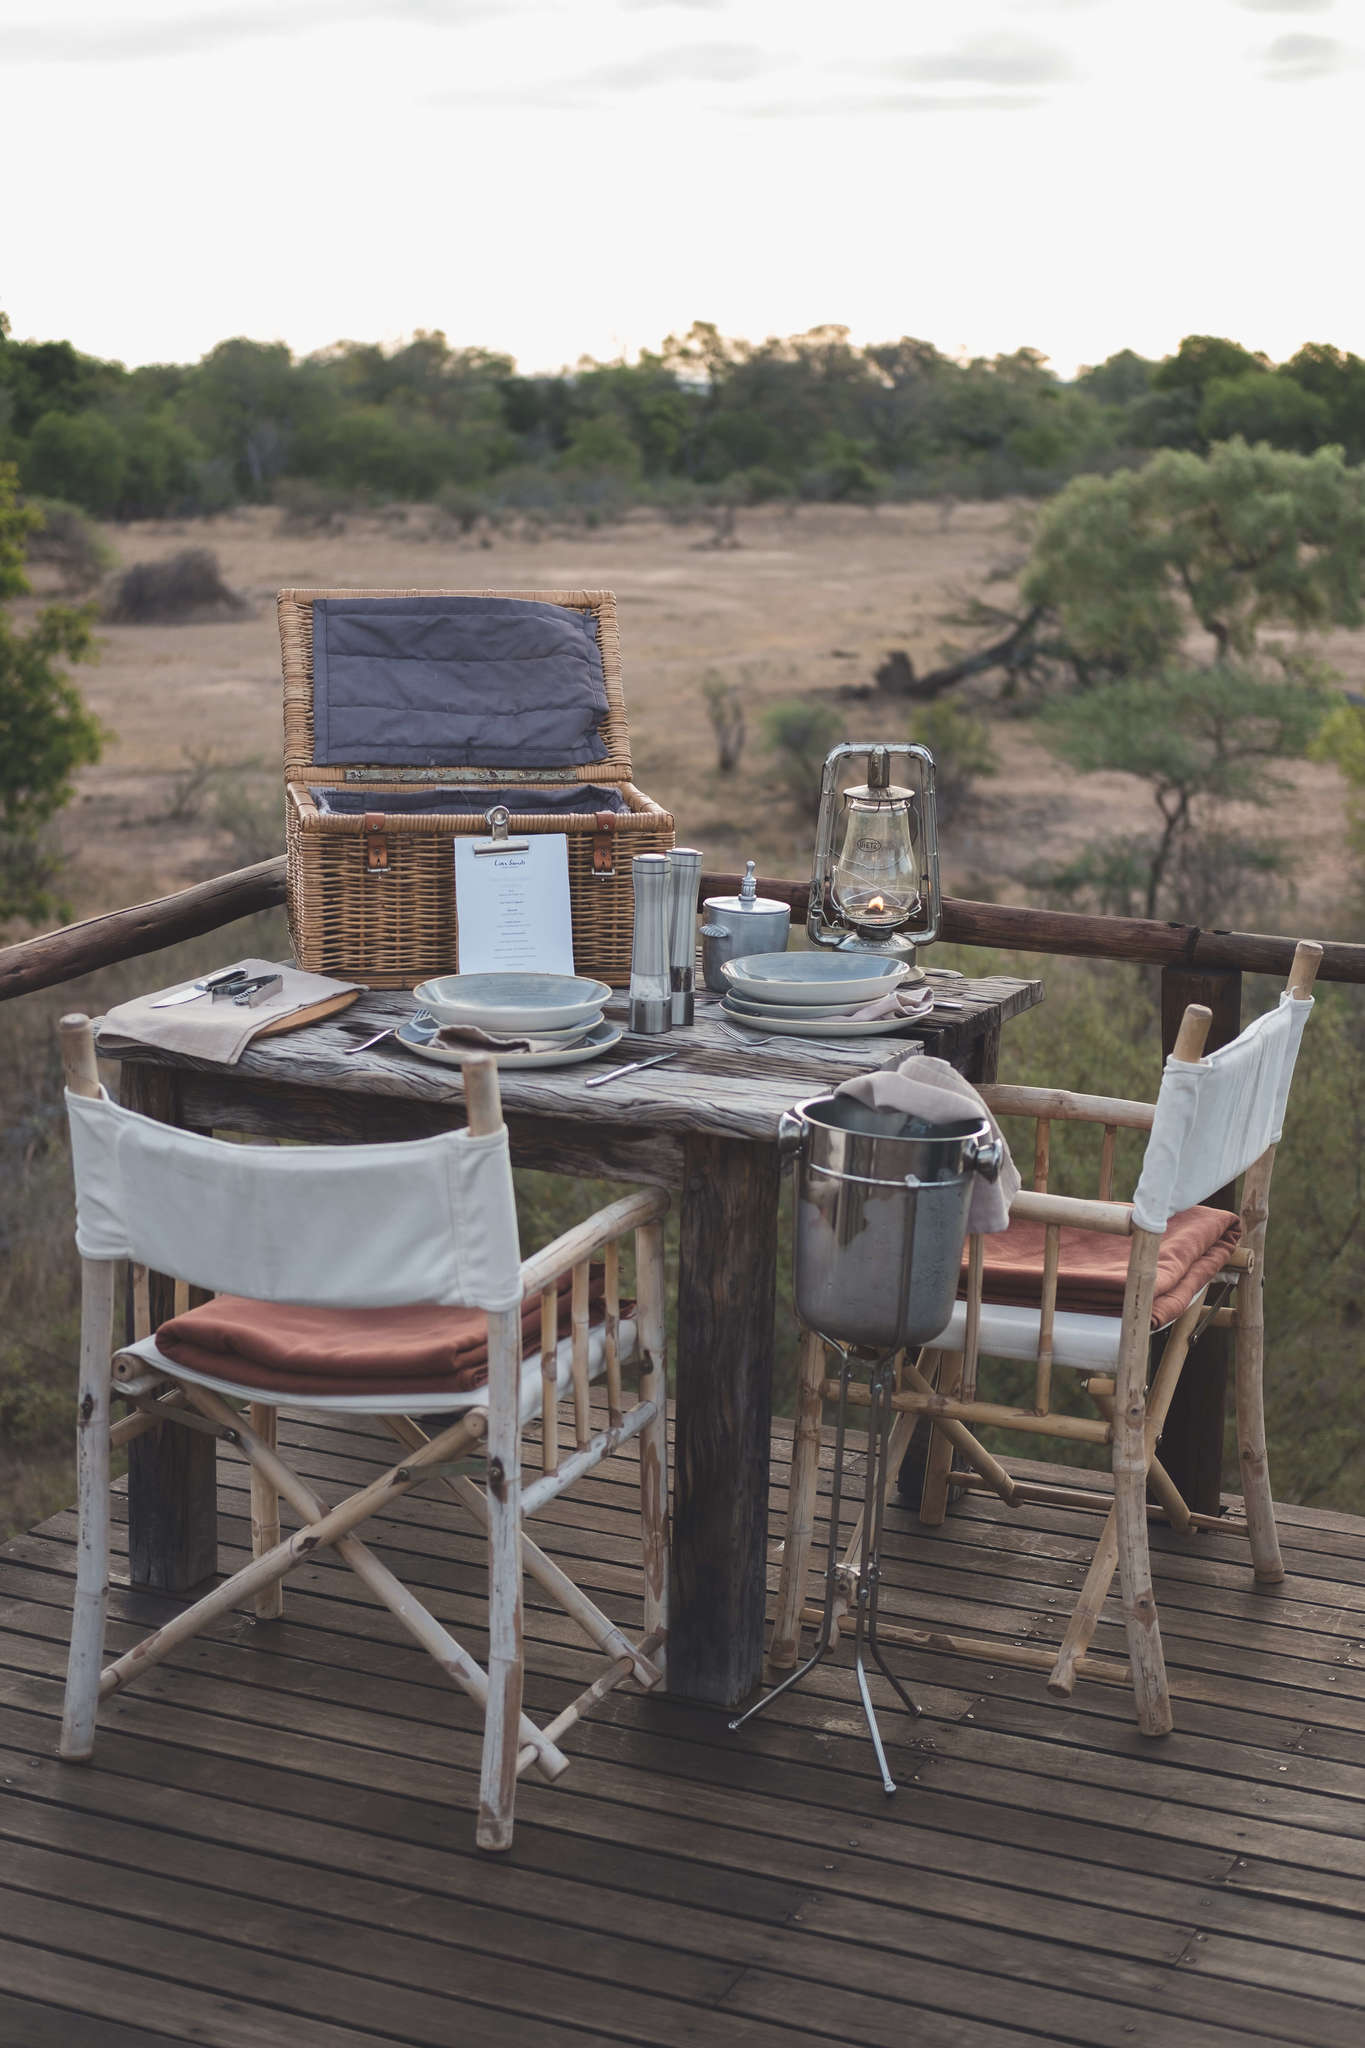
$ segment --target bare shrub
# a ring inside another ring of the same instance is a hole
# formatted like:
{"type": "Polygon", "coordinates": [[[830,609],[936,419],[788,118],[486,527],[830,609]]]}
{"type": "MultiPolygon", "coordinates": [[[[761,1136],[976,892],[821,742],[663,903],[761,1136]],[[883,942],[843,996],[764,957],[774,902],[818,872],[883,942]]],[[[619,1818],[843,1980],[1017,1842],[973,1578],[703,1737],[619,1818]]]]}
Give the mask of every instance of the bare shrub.
{"type": "Polygon", "coordinates": [[[186,549],[162,561],[135,564],[115,580],[102,608],[106,619],[121,623],[154,623],[240,615],[248,609],[247,602],[224,583],[216,555],[210,549],[186,549]]]}
{"type": "Polygon", "coordinates": [[[978,780],[998,773],[999,764],[992,745],[990,727],[985,719],[962,705],[940,700],[916,711],[909,737],[927,747],[935,759],[936,811],[940,822],[949,825],[967,811],[978,780]]]}
{"type": "Polygon", "coordinates": [[[823,766],[826,756],[842,735],[840,718],[828,704],[812,699],[793,699],[770,704],[763,717],[764,735],[773,759],[773,779],[799,813],[813,813],[817,807],[823,766]]]}
{"type": "Polygon", "coordinates": [[[333,487],[310,479],[284,478],[276,483],[274,497],[279,513],[278,531],[283,534],[343,533],[353,505],[350,496],[333,487]]]}
{"type": "Polygon", "coordinates": [[[117,561],[113,550],[104,542],[93,522],[77,506],[54,499],[27,499],[26,506],[41,515],[42,525],[30,532],[27,542],[27,561],[32,565],[46,565],[56,570],[64,592],[76,596],[94,588],[117,561]]]}
{"type": "Polygon", "coordinates": [[[225,788],[230,779],[260,768],[262,762],[256,757],[234,762],[222,756],[215,747],[186,743],[181,750],[181,766],[172,772],[168,804],[155,822],[186,825],[199,818],[208,799],[225,788]]]}
{"type": "Polygon", "coordinates": [[[260,797],[254,793],[242,779],[235,779],[218,791],[213,814],[215,826],[228,838],[233,867],[251,866],[284,852],[285,830],[282,792],[260,797]]]}
{"type": "Polygon", "coordinates": [[[718,671],[710,670],[703,676],[701,687],[717,749],[717,769],[720,774],[732,774],[739,766],[746,736],[746,721],[742,689],[739,684],[727,681],[718,671]]]}

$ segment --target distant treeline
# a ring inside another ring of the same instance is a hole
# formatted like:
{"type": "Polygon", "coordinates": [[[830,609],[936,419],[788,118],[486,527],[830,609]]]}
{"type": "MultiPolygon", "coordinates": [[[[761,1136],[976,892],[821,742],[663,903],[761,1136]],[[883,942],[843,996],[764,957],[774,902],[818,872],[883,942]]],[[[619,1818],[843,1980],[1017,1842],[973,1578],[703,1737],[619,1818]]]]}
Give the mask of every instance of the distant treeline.
{"type": "Polygon", "coordinates": [[[511,358],[424,332],[397,349],[347,341],[299,360],[283,345],[228,339],[195,364],[135,368],[83,355],[70,341],[16,342],[0,312],[0,460],[14,460],[29,495],[68,501],[106,519],[191,515],[269,499],[439,500],[467,523],[484,511],[604,511],[637,499],[674,507],[804,498],[830,501],[1051,492],[1076,473],[1107,470],[1161,447],[1202,450],[1234,435],[1297,451],[1338,443],[1352,462],[1365,458],[1365,360],[1325,344],[1308,344],[1280,366],[1228,339],[1193,335],[1159,363],[1126,349],[1064,383],[1035,349],[962,362],[915,338],[857,348],[839,326],[755,344],[727,339],[703,322],[629,364],[586,361],[560,375],[520,375],[511,358]]]}

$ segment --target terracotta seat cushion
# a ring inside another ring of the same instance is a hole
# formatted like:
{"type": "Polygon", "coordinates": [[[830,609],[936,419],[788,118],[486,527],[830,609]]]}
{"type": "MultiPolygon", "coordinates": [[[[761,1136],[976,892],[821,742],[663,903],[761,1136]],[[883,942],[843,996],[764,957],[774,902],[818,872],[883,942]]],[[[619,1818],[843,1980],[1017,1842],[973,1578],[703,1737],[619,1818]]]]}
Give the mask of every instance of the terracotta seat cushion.
{"type": "MultiPolygon", "coordinates": [[[[488,1368],[487,1321],[483,1310],[419,1304],[395,1309],[364,1308],[343,1310],[264,1303],[230,1295],[220,1295],[159,1327],[155,1341],[165,1357],[194,1371],[275,1393],[362,1395],[369,1394],[470,1392],[486,1384],[488,1368]]],[[[522,1302],[522,1343],[524,1356],[540,1350],[540,1295],[528,1295],[522,1302]]],[[[606,1308],[603,1267],[590,1268],[590,1318],[600,1322],[606,1308]]],[[[571,1325],[571,1276],[565,1275],[558,1290],[559,1337],[568,1336],[571,1325]]]]}
{"type": "MultiPolygon", "coordinates": [[[[1183,1313],[1197,1294],[1226,1264],[1241,1236],[1241,1219],[1229,1212],[1199,1204],[1172,1217],[1161,1244],[1152,1317],[1153,1329],[1165,1327],[1183,1313]]],[[[1132,1239],[1063,1225],[1061,1230],[1057,1310],[1091,1314],[1118,1314],[1122,1308],[1132,1239]]],[[[1006,1232],[984,1237],[983,1299],[1000,1305],[1038,1307],[1042,1299],[1046,1225],[1017,1219],[1006,1232]]],[[[965,1276],[958,1293],[966,1294],[965,1276]]]]}

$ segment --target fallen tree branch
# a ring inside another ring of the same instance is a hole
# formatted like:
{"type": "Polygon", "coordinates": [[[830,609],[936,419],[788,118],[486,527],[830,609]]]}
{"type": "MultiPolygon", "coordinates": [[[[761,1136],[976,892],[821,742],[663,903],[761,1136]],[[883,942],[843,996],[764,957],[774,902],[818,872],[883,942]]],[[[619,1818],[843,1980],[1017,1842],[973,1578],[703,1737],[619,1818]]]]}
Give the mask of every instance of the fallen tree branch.
{"type": "Polygon", "coordinates": [[[1043,605],[1034,605],[1024,617],[1015,621],[1004,637],[956,661],[922,675],[917,674],[907,652],[895,649],[875,672],[876,683],[888,693],[926,701],[936,698],[961,681],[998,667],[1013,670],[1026,665],[1031,650],[1028,645],[1045,614],[1043,605]]]}

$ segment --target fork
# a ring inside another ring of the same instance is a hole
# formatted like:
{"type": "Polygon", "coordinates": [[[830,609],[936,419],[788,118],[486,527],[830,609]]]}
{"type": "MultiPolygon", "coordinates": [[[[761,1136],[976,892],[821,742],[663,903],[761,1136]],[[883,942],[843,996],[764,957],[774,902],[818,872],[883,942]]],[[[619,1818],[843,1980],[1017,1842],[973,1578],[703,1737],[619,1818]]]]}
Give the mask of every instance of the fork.
{"type": "Polygon", "coordinates": [[[343,1056],[351,1056],[365,1051],[384,1040],[394,1035],[401,1029],[404,1022],[411,1022],[420,1027],[435,1021],[428,1011],[417,1011],[410,1020],[400,1020],[359,1043],[343,1048],[343,1056]]]}

